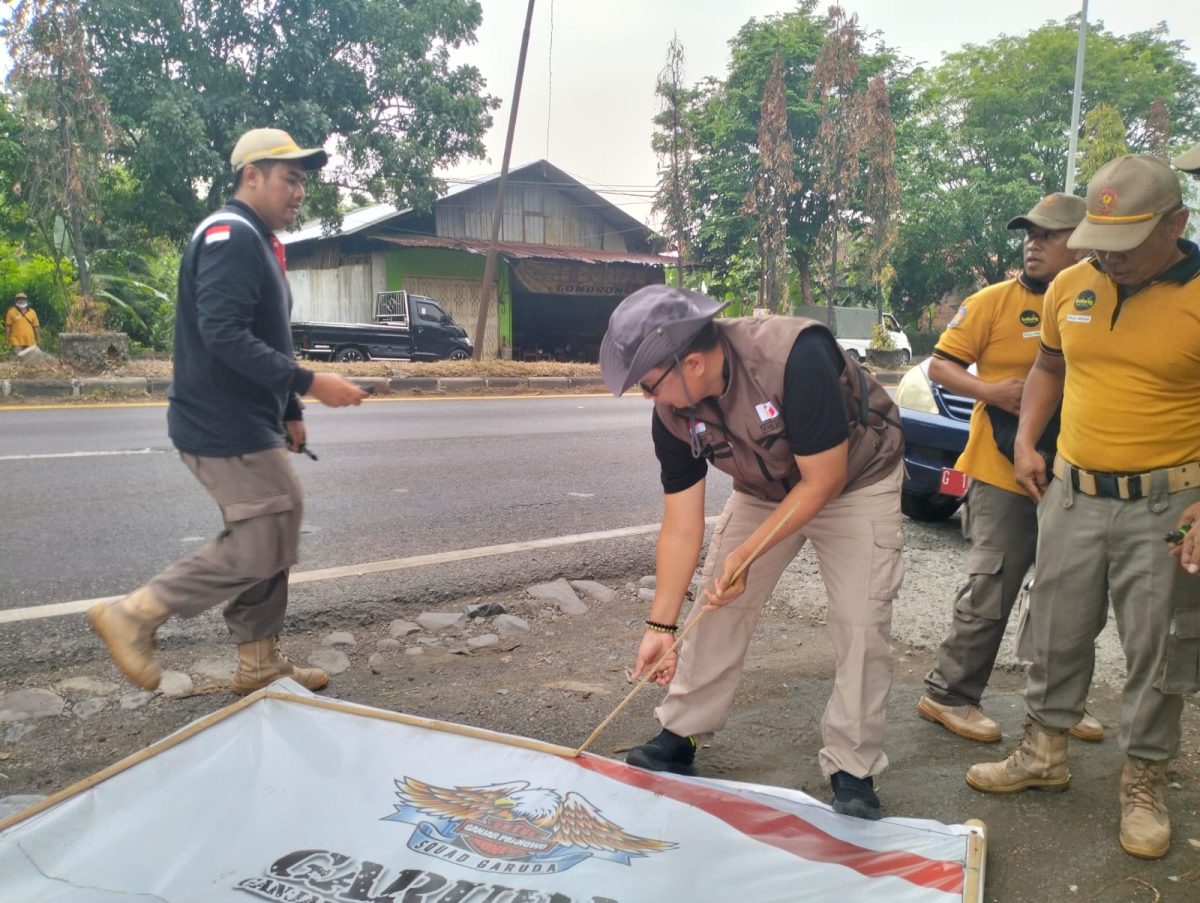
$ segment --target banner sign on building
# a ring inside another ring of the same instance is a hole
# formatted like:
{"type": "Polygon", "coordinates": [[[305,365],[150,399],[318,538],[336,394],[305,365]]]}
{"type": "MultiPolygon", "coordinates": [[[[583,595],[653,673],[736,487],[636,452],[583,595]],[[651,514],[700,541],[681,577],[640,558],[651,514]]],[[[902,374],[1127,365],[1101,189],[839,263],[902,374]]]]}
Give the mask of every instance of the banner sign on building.
{"type": "Polygon", "coordinates": [[[893,903],[947,903],[982,899],[983,838],[980,829],[904,818],[873,822],[847,818],[797,791],[645,772],[607,759],[517,738],[314,697],[285,681],[210,716],[24,813],[0,822],[0,900],[20,901],[228,903],[628,903],[669,900],[797,903],[806,900],[878,900],[893,903]]]}
{"type": "Polygon", "coordinates": [[[647,285],[662,282],[661,268],[620,263],[597,263],[535,259],[520,259],[512,261],[512,271],[520,287],[527,291],[541,294],[606,296],[620,299],[647,285]]]}

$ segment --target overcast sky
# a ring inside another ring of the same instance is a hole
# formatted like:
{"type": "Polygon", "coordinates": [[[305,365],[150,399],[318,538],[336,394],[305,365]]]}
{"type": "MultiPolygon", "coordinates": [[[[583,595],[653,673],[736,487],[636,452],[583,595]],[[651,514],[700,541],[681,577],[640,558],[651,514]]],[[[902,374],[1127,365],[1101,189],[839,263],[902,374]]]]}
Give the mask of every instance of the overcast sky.
{"type": "MultiPolygon", "coordinates": [[[[724,74],[728,63],[728,41],[746,21],[793,9],[795,4],[781,0],[536,0],[511,166],[515,167],[544,157],[644,221],[649,221],[650,200],[656,177],[656,162],[649,146],[655,107],[654,86],[673,33],[677,33],[685,49],[687,82],[724,74]]],[[[1050,20],[1060,20],[1081,10],[1078,0],[1008,0],[1002,3],[975,4],[958,0],[847,0],[842,4],[867,31],[881,31],[883,40],[916,62],[934,63],[966,43],[985,43],[1001,34],[1022,34],[1050,20]]],[[[499,173],[527,0],[482,0],[484,18],[475,44],[456,56],[479,67],[488,82],[488,90],[505,101],[487,138],[489,160],[469,163],[447,173],[455,180],[499,173]]],[[[1165,20],[1171,35],[1189,44],[1189,59],[1200,65],[1195,43],[1200,43],[1200,5],[1192,0],[1092,0],[1088,5],[1089,22],[1102,21],[1108,30],[1120,34],[1146,30],[1165,20]]]]}

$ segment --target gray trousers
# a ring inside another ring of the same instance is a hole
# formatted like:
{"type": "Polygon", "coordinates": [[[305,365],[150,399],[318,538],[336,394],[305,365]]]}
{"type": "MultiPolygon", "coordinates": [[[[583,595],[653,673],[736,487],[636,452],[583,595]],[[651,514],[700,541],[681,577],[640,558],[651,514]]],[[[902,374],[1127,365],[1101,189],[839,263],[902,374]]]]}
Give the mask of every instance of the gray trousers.
{"type": "Polygon", "coordinates": [[[925,677],[926,693],[943,705],[978,705],[991,674],[1012,608],[1035,557],[1038,527],[1036,503],[1027,495],[1014,493],[977,480],[971,484],[966,503],[967,538],[972,542],[967,562],[968,580],[956,597],[950,631],[941,644],[935,666],[925,677]]]}
{"type": "MultiPolygon", "coordinates": [[[[860,778],[881,773],[889,764],[883,749],[886,704],[892,680],[890,633],[893,601],[903,580],[903,565],[899,493],[903,472],[899,464],[892,473],[875,483],[830,500],[808,524],[757,558],[747,571],[746,591],[738,599],[706,615],[682,643],[677,672],[657,715],[662,726],[683,736],[714,732],[726,723],[752,636],[763,607],[783,572],[808,541],[812,542],[828,597],[827,628],[835,653],[836,667],[832,693],[820,722],[824,744],[817,757],[825,777],[842,770],[860,778]]],[[[713,531],[702,573],[702,589],[723,572],[724,558],[742,543],[778,506],[737,491],[732,493],[713,531]]]]}
{"type": "Polygon", "coordinates": [[[1108,602],[1112,605],[1126,659],[1126,678],[1122,701],[1119,746],[1128,754],[1159,762],[1175,755],[1180,741],[1183,693],[1196,691],[1200,656],[1200,579],[1184,572],[1163,539],[1188,505],[1200,499],[1200,488],[1168,494],[1164,472],[1158,471],[1149,479],[1150,497],[1137,500],[1097,498],[1074,491],[1069,483],[1054,478],[1040,505],[1037,577],[1031,595],[1028,629],[1033,657],[1025,697],[1029,717],[1050,728],[1067,729],[1079,721],[1094,668],[1094,640],[1105,624],[1108,602]]]}
{"type": "Polygon", "coordinates": [[[148,584],[152,592],[174,614],[189,618],[225,602],[224,617],[233,640],[239,644],[272,636],[280,631],[288,602],[288,571],[297,561],[303,506],[302,491],[283,447],[232,457],[200,457],[181,452],[182,460],[219,505],[226,527],[210,542],[171,565],[148,584]]]}

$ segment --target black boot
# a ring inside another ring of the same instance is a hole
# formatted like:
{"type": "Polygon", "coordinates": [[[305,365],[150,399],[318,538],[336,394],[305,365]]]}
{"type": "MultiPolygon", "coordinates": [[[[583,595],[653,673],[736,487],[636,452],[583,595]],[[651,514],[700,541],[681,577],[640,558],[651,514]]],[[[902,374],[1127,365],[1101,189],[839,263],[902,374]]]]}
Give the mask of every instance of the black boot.
{"type": "Polygon", "coordinates": [[[833,793],[832,806],[837,813],[872,820],[881,819],[881,805],[873,786],[873,781],[870,777],[858,778],[844,771],[838,771],[832,775],[830,780],[833,793]]]}
{"type": "Polygon", "coordinates": [[[678,774],[693,776],[697,773],[693,764],[695,755],[696,743],[693,737],[682,737],[664,728],[657,736],[650,741],[632,749],[627,753],[626,762],[640,768],[656,771],[666,771],[678,774]]]}

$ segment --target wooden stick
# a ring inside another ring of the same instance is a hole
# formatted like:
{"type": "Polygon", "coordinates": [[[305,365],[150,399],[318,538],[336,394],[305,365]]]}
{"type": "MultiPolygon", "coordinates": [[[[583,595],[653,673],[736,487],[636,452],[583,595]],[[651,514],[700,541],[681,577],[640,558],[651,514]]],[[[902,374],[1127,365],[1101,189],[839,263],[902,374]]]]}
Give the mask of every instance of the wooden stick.
{"type": "MultiPolygon", "coordinates": [[[[665,652],[643,676],[628,694],[575,751],[573,755],[578,756],[588,748],[595,740],[613,721],[658,670],[666,659],[676,651],[686,636],[708,611],[707,607],[701,607],[686,625],[669,649],[665,652]]],[[[749,556],[735,571],[729,580],[730,585],[735,584],[757,558],[800,506],[798,501],[787,513],[768,533],[749,556]]]]}

